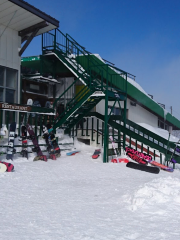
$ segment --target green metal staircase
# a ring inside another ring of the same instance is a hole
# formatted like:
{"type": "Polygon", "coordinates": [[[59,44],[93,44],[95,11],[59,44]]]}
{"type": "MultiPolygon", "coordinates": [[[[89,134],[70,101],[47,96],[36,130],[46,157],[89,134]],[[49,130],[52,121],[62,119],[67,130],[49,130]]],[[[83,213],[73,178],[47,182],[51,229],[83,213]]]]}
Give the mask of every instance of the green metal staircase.
{"type": "MultiPolygon", "coordinates": [[[[69,130],[83,118],[90,110],[94,108],[97,104],[103,97],[100,97],[92,96],[93,92],[93,89],[86,88],[86,86],[84,86],[83,90],[80,92],[73,98],[68,101],[66,105],[65,111],[62,112],[55,120],[55,122],[53,126],[54,130],[64,124],[64,127],[69,130]]],[[[72,87],[74,87],[74,83],[62,94],[59,99],[61,99],[68,90],[71,90],[72,87]]],[[[58,100],[54,103],[57,104],[58,100]]]]}
{"type": "MultiPolygon", "coordinates": [[[[100,114],[96,113],[96,117],[104,121],[104,162],[107,162],[108,135],[107,128],[110,126],[116,129],[124,135],[116,140],[125,147],[125,143],[126,135],[152,148],[156,149],[170,158],[173,152],[180,163],[180,155],[174,151],[176,144],[169,141],[126,119],[127,82],[127,77],[128,73],[122,70],[108,64],[98,57],[93,55],[80,45],[68,34],[64,34],[59,30],[57,29],[53,32],[45,33],[42,37],[42,47],[43,57],[53,59],[56,61],[60,61],[64,66],[72,72],[75,77],[74,82],[58,97],[54,103],[54,109],[58,109],[59,102],[65,102],[64,111],[57,115],[54,121],[54,130],[59,127],[64,126],[67,131],[70,131],[83,117],[93,115],[91,111],[103,98],[105,101],[105,115],[103,116],[100,114]],[[108,101],[124,101],[124,108],[121,118],[116,119],[116,116],[108,116],[108,101]],[[83,86],[82,89],[75,95],[75,88],[80,81],[83,86]]],[[[55,68],[54,73],[57,72],[55,68]]]]}
{"type": "MultiPolygon", "coordinates": [[[[80,45],[70,36],[68,34],[64,35],[61,31],[56,29],[53,33],[47,33],[43,34],[42,41],[42,47],[43,57],[49,58],[53,56],[57,61],[61,61],[76,77],[74,81],[56,100],[53,105],[54,109],[58,109],[58,104],[64,100],[66,102],[64,110],[61,114],[56,117],[54,124],[54,130],[59,127],[63,125],[66,129],[70,129],[76,124],[98,104],[105,96],[112,100],[117,98],[118,95],[119,100],[124,101],[126,100],[126,85],[124,83],[124,89],[120,90],[116,87],[114,87],[111,83],[106,81],[108,73],[108,68],[102,64],[97,63],[97,61],[90,57],[91,55],[85,48],[80,45]],[[89,65],[88,69],[84,70],[79,62],[79,56],[84,56],[84,60],[89,65]],[[83,86],[82,90],[78,93],[74,95],[75,88],[79,80],[83,86]]],[[[117,74],[113,74],[112,78],[114,78],[117,74]]]]}

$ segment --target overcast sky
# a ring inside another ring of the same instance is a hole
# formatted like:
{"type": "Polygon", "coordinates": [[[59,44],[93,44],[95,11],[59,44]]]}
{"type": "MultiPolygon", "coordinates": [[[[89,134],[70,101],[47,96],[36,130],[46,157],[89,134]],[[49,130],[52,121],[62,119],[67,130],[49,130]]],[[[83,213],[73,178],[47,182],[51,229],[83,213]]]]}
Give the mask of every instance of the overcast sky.
{"type": "MultiPolygon", "coordinates": [[[[170,111],[170,106],[172,106],[173,115],[180,119],[180,0],[84,0],[26,0],[26,1],[44,12],[60,21],[60,29],[63,33],[67,33],[72,36],[75,40],[89,51],[93,53],[98,53],[103,58],[112,62],[119,68],[131,73],[136,76],[136,80],[143,88],[146,92],[152,95],[156,101],[165,105],[167,111],[170,111]]],[[[29,56],[41,54],[41,41],[40,37],[36,37],[32,42],[22,56],[29,56]]]]}

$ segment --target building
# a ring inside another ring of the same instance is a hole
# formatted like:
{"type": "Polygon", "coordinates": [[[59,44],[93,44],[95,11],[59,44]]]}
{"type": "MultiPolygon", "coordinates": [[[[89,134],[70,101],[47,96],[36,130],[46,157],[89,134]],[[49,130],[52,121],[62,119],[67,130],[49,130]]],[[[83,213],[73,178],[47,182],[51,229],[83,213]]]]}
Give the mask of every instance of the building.
{"type": "MultiPolygon", "coordinates": [[[[88,120],[86,123],[86,132],[88,136],[90,131],[96,131],[97,140],[101,131],[102,139],[101,143],[104,147],[104,162],[107,162],[107,154],[109,134],[114,134],[111,129],[116,129],[115,135],[119,146],[125,147],[128,135],[130,144],[132,143],[131,138],[142,143],[142,149],[144,144],[165,154],[169,145],[169,139],[164,139],[149,131],[138,124],[143,123],[148,124],[154,127],[161,127],[169,131],[169,126],[179,130],[180,128],[180,121],[169,113],[149,96],[135,81],[134,76],[120,69],[109,62],[103,59],[98,55],[92,54],[79,44],[68,34],[64,34],[58,29],[59,25],[59,21],[21,0],[0,0],[0,49],[1,53],[0,58],[0,92],[1,110],[0,124],[7,123],[7,119],[15,119],[20,125],[22,117],[20,112],[23,112],[23,106],[26,107],[27,99],[31,98],[40,102],[42,109],[26,110],[26,111],[46,113],[49,111],[46,107],[46,102],[53,102],[53,108],[50,112],[54,114],[52,121],[55,132],[58,127],[63,127],[68,134],[81,123],[84,117],[96,117],[102,122],[92,123],[88,127],[88,120]],[[28,46],[33,38],[33,37],[42,34],[42,54],[39,56],[32,56],[20,59],[22,54],[28,46]],[[16,104],[21,104],[18,108],[16,104]]],[[[174,147],[173,143],[170,143],[170,147],[174,147]]],[[[40,126],[45,123],[40,121],[40,126]]]]}
{"type": "Polygon", "coordinates": [[[59,27],[59,21],[50,16],[36,8],[24,1],[20,0],[0,0],[0,101],[13,104],[19,104],[21,100],[21,80],[20,76],[21,56],[32,40],[35,37],[43,33],[48,31],[59,27]]]}

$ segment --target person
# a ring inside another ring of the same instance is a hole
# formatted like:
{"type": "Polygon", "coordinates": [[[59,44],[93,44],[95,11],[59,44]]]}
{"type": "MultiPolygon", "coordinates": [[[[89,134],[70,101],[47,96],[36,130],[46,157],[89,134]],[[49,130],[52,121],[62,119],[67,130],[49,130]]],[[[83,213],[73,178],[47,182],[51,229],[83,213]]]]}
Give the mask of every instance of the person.
{"type": "Polygon", "coordinates": [[[51,101],[46,101],[45,106],[45,108],[53,108],[53,102],[52,101],[50,102],[51,101]]]}
{"type": "Polygon", "coordinates": [[[83,129],[83,123],[87,121],[86,120],[85,118],[82,118],[76,125],[77,128],[79,128],[83,129]]]}
{"type": "Polygon", "coordinates": [[[57,141],[55,135],[53,131],[53,129],[51,125],[51,124],[48,123],[46,127],[47,127],[47,134],[49,135],[47,135],[49,143],[49,149],[48,147],[49,151],[50,151],[54,153],[55,153],[56,157],[60,157],[61,155],[61,151],[57,141]]]}
{"type": "MultiPolygon", "coordinates": [[[[45,108],[49,108],[53,109],[53,102],[52,101],[50,102],[51,101],[46,101],[45,106],[45,108]]],[[[50,117],[48,114],[47,119],[48,124],[50,121],[50,117]]],[[[45,118],[43,118],[43,122],[45,125],[45,118]]]]}
{"type": "Polygon", "coordinates": [[[63,117],[61,116],[65,109],[64,110],[64,105],[62,103],[58,103],[57,105],[56,114],[56,118],[55,116],[57,122],[59,119],[59,117],[63,117]]]}
{"type": "Polygon", "coordinates": [[[64,106],[61,102],[57,107],[57,112],[59,116],[64,112],[64,106]]]}
{"type": "MultiPolygon", "coordinates": [[[[41,105],[38,99],[36,98],[33,102],[32,106],[39,107],[41,107],[41,105]]],[[[36,114],[34,113],[32,113],[32,124],[34,125],[35,124],[35,120],[36,114]]],[[[39,115],[37,115],[37,118],[39,118],[39,115]]]]}
{"type": "Polygon", "coordinates": [[[45,106],[45,108],[50,108],[51,103],[49,102],[51,101],[46,101],[45,106]]]}
{"type": "Polygon", "coordinates": [[[51,100],[50,105],[51,110],[53,107],[53,102],[51,100]]]}

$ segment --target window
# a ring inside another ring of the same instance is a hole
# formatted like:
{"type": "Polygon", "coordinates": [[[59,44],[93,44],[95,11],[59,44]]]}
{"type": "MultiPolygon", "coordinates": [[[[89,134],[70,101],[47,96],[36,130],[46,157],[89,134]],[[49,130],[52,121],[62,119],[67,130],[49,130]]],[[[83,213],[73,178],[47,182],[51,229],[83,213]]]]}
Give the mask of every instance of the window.
{"type": "Polygon", "coordinates": [[[4,86],[4,75],[5,69],[1,67],[0,68],[0,86],[4,86]]]}
{"type": "Polygon", "coordinates": [[[40,89],[39,85],[30,84],[30,90],[40,91],[38,90],[40,89]]]}
{"type": "Polygon", "coordinates": [[[10,89],[6,89],[6,95],[5,102],[12,103],[14,103],[15,91],[10,89]]]}
{"type": "Polygon", "coordinates": [[[13,69],[8,68],[0,66],[0,101],[10,103],[15,103],[16,99],[17,81],[18,75],[18,71],[13,69]]]}
{"type": "Polygon", "coordinates": [[[162,129],[169,130],[169,126],[165,123],[162,121],[158,119],[158,127],[162,129]]]}
{"type": "MultiPolygon", "coordinates": [[[[121,108],[114,107],[113,111],[112,108],[112,106],[108,106],[108,116],[110,113],[111,112],[111,115],[118,115],[122,117],[124,116],[124,109],[119,109],[121,108]],[[112,110],[112,112],[110,111],[112,110]]],[[[126,109],[126,119],[128,119],[128,111],[130,110],[126,109]]]]}
{"type": "MultiPolygon", "coordinates": [[[[54,85],[50,84],[49,83],[48,90],[48,96],[49,98],[53,98],[54,89],[54,85]]],[[[58,97],[59,97],[59,96],[58,95],[58,97]]]]}
{"type": "Polygon", "coordinates": [[[6,87],[11,88],[15,88],[16,81],[17,77],[17,71],[12,69],[6,69],[6,87]]]}
{"type": "Polygon", "coordinates": [[[32,83],[27,81],[26,84],[26,91],[33,93],[47,95],[48,91],[48,88],[46,84],[38,83],[32,83]]]}
{"type": "Polygon", "coordinates": [[[4,89],[0,88],[0,102],[3,102],[3,90],[4,89]]]}
{"type": "Polygon", "coordinates": [[[120,108],[116,108],[116,107],[113,108],[112,106],[108,106],[108,115],[111,111],[111,115],[121,115],[121,111],[120,108]]]}
{"type": "MultiPolygon", "coordinates": [[[[5,67],[0,66],[0,101],[3,102],[9,103],[11,104],[16,103],[17,93],[17,86],[18,74],[18,70],[16,70],[5,67]]],[[[10,122],[13,121],[14,121],[16,115],[15,112],[11,111],[2,111],[3,113],[2,117],[4,124],[7,118],[10,122]]]]}

